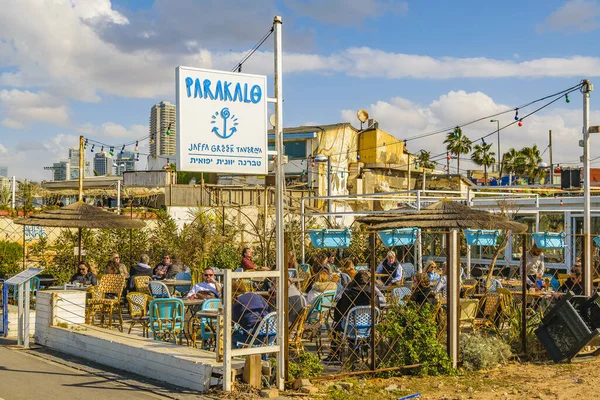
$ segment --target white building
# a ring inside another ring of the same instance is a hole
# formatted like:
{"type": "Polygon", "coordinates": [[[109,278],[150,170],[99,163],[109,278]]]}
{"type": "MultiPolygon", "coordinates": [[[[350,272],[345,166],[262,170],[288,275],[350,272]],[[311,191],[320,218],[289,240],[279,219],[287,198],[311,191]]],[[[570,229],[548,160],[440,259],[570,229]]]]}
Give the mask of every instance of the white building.
{"type": "Polygon", "coordinates": [[[149,144],[150,154],[148,158],[148,170],[162,169],[166,162],[165,157],[171,157],[171,162],[175,162],[176,148],[176,105],[169,102],[164,101],[152,106],[149,123],[149,144]]]}

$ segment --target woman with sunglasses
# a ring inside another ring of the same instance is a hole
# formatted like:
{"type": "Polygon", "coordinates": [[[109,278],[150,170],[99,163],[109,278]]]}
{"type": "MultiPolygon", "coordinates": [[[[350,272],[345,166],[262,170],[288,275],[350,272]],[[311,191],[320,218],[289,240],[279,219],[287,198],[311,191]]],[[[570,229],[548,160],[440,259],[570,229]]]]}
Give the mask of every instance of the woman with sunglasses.
{"type": "Polygon", "coordinates": [[[78,267],[78,273],[72,276],[69,283],[75,284],[79,284],[83,286],[87,286],[92,285],[94,286],[98,284],[97,277],[92,265],[88,266],[84,261],[80,261],[78,267]]]}

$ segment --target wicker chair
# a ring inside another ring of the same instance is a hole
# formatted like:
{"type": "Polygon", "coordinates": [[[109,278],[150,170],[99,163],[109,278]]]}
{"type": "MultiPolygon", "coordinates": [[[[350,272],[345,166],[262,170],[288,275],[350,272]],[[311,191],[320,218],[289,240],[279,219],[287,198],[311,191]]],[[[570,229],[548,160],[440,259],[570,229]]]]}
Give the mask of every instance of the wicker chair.
{"type": "Polygon", "coordinates": [[[473,319],[473,328],[476,329],[480,328],[485,330],[490,328],[496,324],[498,320],[498,311],[501,305],[502,298],[500,294],[496,293],[489,293],[484,297],[482,298],[479,304],[480,312],[482,317],[473,319]]]}
{"type": "Polygon", "coordinates": [[[127,294],[127,298],[129,309],[129,313],[131,317],[131,321],[128,333],[130,334],[133,326],[139,323],[142,327],[142,332],[144,337],[149,337],[149,324],[148,309],[149,303],[154,299],[150,295],[138,292],[131,292],[127,294]]]}
{"type": "Polygon", "coordinates": [[[118,327],[121,332],[123,331],[123,318],[120,304],[123,290],[125,286],[125,278],[117,274],[105,274],[100,280],[99,285],[94,288],[92,292],[92,298],[88,300],[86,312],[86,323],[94,325],[96,314],[101,313],[101,325],[105,326],[105,316],[108,316],[108,327],[112,329],[113,321],[113,311],[118,310],[119,323],[118,327]]]}
{"type": "Polygon", "coordinates": [[[149,295],[151,295],[150,291],[148,287],[148,283],[152,280],[152,277],[148,276],[136,276],[134,277],[133,277],[135,289],[135,291],[141,293],[149,295]]]}
{"type": "Polygon", "coordinates": [[[297,355],[304,353],[305,349],[303,344],[302,337],[304,332],[304,328],[310,305],[306,305],[297,316],[289,328],[289,339],[288,343],[289,347],[289,351],[297,355]]]}

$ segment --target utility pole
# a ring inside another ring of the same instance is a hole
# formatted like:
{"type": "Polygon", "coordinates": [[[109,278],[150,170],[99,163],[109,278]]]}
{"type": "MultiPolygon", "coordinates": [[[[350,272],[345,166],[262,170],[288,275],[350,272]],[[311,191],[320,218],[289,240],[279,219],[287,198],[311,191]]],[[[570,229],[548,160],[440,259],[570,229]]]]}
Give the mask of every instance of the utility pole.
{"type": "Polygon", "coordinates": [[[590,93],[593,89],[593,85],[587,80],[583,80],[582,90],[583,96],[583,143],[584,165],[584,255],[583,259],[584,263],[584,296],[592,296],[592,281],[591,232],[591,203],[590,156],[589,131],[589,111],[590,107],[589,102],[590,93]]]}
{"type": "Polygon", "coordinates": [[[553,163],[552,144],[552,132],[553,131],[549,130],[549,151],[550,171],[550,184],[553,185],[554,183],[554,172],[553,163]]]}
{"type": "Polygon", "coordinates": [[[446,153],[447,167],[447,175],[449,178],[450,174],[450,157],[449,152],[446,153]]]}
{"type": "Polygon", "coordinates": [[[79,142],[79,161],[78,192],[79,190],[78,197],[78,201],[83,201],[83,178],[84,156],[84,137],[80,135],[79,142]]]}

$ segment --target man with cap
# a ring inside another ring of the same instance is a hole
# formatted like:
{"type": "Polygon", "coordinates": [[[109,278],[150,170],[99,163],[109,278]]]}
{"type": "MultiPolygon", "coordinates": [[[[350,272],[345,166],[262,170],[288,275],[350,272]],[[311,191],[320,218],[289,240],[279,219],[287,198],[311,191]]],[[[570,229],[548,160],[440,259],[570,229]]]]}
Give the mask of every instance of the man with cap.
{"type": "Polygon", "coordinates": [[[387,256],[379,265],[375,273],[378,274],[382,281],[384,286],[391,286],[400,285],[402,281],[403,272],[402,267],[398,261],[394,252],[390,250],[387,254],[387,256]]]}

